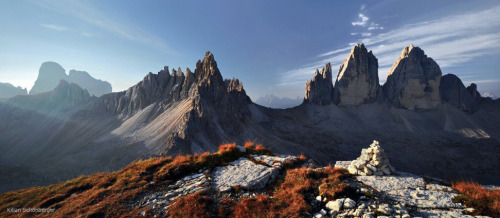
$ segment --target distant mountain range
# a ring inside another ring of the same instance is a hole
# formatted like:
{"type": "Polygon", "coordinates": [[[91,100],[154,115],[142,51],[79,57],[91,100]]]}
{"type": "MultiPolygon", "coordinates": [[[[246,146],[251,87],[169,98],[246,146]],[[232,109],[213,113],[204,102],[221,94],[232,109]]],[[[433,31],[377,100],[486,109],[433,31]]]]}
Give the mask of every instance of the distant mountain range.
{"type": "Polygon", "coordinates": [[[44,62],[41,66],[39,72],[38,77],[30,91],[30,95],[32,95],[50,91],[57,87],[60,80],[64,80],[70,83],[74,83],[87,90],[90,94],[98,97],[108,93],[112,93],[112,88],[110,83],[108,82],[95,79],[86,72],[82,71],[70,70],[68,75],[66,74],[64,69],[58,64],[54,62],[44,62]]]}
{"type": "Polygon", "coordinates": [[[19,87],[16,87],[9,83],[1,83],[0,81],[0,99],[7,99],[14,96],[19,95],[24,95],[28,94],[26,89],[18,86],[19,87]]]}
{"type": "Polygon", "coordinates": [[[303,98],[297,97],[295,99],[291,98],[283,97],[279,97],[271,94],[269,95],[261,96],[255,100],[255,103],[261,105],[265,107],[274,108],[282,108],[280,109],[291,108],[299,105],[303,102],[303,98]]]}
{"type": "Polygon", "coordinates": [[[253,103],[247,95],[240,80],[223,80],[212,52],[207,52],[203,60],[199,60],[194,71],[164,68],[156,74],[149,73],[137,84],[122,92],[105,94],[100,97],[91,97],[90,92],[70,83],[60,82],[54,91],[29,97],[11,99],[0,106],[0,169],[3,173],[0,177],[1,191],[46,184],[85,174],[119,169],[133,161],[153,156],[198,153],[217,150],[219,143],[254,141],[262,143],[277,153],[288,154],[304,154],[320,164],[326,164],[341,160],[353,160],[359,153],[361,148],[375,139],[381,142],[392,162],[404,171],[449,179],[470,178],[483,182],[500,184],[500,161],[497,155],[500,151],[500,100],[480,97],[475,84],[466,88],[457,76],[443,75],[437,63],[426,55],[422,49],[412,46],[405,48],[393,66],[384,85],[379,85],[377,58],[362,44],[357,44],[340,67],[335,82],[332,76],[332,66],[328,63],[306,83],[306,96],[300,105],[287,109],[272,109],[253,103]]]}

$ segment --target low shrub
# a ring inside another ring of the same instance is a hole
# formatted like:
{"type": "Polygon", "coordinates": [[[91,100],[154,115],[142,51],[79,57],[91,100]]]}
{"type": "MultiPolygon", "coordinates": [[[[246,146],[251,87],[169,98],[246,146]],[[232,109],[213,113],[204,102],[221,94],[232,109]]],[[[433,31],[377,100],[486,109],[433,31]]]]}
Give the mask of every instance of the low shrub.
{"type": "Polygon", "coordinates": [[[212,217],[212,212],[211,214],[210,208],[212,203],[212,199],[206,196],[201,196],[203,195],[197,193],[189,195],[180,197],[172,203],[167,214],[167,216],[174,218],[179,217],[179,218],[190,217],[196,217],[205,218],[212,217]]]}
{"type": "Polygon", "coordinates": [[[461,195],[454,198],[454,200],[463,204],[476,210],[471,215],[484,215],[494,217],[500,217],[500,190],[489,190],[485,188],[479,184],[474,182],[456,182],[452,184],[452,188],[460,192],[461,195]]]}

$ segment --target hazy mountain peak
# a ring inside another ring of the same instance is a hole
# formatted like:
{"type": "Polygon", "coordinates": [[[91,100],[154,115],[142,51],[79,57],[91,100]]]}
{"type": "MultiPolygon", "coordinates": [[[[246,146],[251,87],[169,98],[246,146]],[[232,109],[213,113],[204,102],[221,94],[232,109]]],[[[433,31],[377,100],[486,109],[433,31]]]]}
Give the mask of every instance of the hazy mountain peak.
{"type": "Polygon", "coordinates": [[[21,87],[20,86],[16,87],[13,85],[9,83],[1,83],[0,81],[0,99],[5,99],[10,98],[17,95],[24,95],[28,94],[27,90],[25,87],[24,89],[21,87]]]}
{"type": "Polygon", "coordinates": [[[67,76],[63,67],[57,63],[49,61],[42,63],[41,68],[40,66],[38,77],[34,85],[31,89],[29,93],[30,95],[37,94],[53,90],[59,83],[60,79],[61,80],[67,79],[67,76]]]}
{"type": "Polygon", "coordinates": [[[65,72],[65,69],[60,65],[58,63],[49,61],[42,64],[39,70],[39,74],[37,79],[34,85],[30,91],[30,95],[32,95],[50,91],[54,89],[58,85],[60,80],[65,80],[69,82],[78,84],[81,87],[85,89],[92,95],[99,96],[112,92],[112,88],[110,83],[105,81],[99,80],[94,78],[88,73],[84,71],[70,70],[68,76],[65,72]]]}

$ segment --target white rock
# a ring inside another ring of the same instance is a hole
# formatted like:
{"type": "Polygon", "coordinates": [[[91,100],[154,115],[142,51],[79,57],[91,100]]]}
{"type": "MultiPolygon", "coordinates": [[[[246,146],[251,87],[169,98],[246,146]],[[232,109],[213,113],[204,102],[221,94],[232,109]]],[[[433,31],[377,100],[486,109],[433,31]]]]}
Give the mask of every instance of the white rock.
{"type": "Polygon", "coordinates": [[[356,202],[353,200],[349,198],[346,198],[343,203],[344,208],[352,209],[353,208],[356,206],[356,202]]]}
{"type": "Polygon", "coordinates": [[[342,207],[343,203],[344,202],[340,199],[338,199],[334,201],[330,201],[326,204],[326,208],[327,208],[333,211],[340,211],[342,207]]]}
{"type": "Polygon", "coordinates": [[[316,199],[317,201],[321,202],[322,201],[322,197],[321,196],[317,196],[316,199]]]}
{"type": "Polygon", "coordinates": [[[374,218],[374,215],[371,213],[366,213],[361,217],[364,218],[374,218]]]}
{"type": "Polygon", "coordinates": [[[272,176],[279,173],[278,169],[254,163],[246,158],[241,158],[231,163],[227,166],[221,167],[216,168],[212,175],[214,179],[216,188],[220,191],[226,191],[232,187],[236,186],[240,186],[244,188],[251,189],[259,189],[264,188],[272,176]]]}

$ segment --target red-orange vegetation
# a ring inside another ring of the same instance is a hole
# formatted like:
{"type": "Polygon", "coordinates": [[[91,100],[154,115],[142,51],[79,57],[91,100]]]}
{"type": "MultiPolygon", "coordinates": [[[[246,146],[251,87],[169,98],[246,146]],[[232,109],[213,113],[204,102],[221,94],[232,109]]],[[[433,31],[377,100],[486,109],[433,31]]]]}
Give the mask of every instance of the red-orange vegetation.
{"type": "MultiPolygon", "coordinates": [[[[265,196],[258,196],[254,198],[248,198],[241,201],[233,208],[233,215],[236,217],[305,217],[307,212],[311,210],[310,203],[307,202],[306,193],[314,192],[317,187],[321,184],[329,183],[334,177],[339,179],[348,177],[349,174],[344,170],[331,167],[325,168],[327,169],[316,171],[303,167],[301,168],[290,169],[286,171],[286,175],[283,181],[276,189],[272,198],[265,196]]],[[[338,192],[344,192],[347,187],[343,182],[332,184],[332,187],[338,192]]]]}
{"type": "Polygon", "coordinates": [[[245,142],[244,144],[244,148],[249,149],[250,148],[254,148],[255,143],[253,142],[252,142],[248,141],[250,142],[245,142]]]}
{"type": "Polygon", "coordinates": [[[500,190],[489,190],[485,188],[479,184],[474,182],[456,182],[452,184],[453,188],[462,194],[454,199],[459,202],[460,202],[469,207],[473,207],[475,210],[472,215],[485,215],[493,217],[500,217],[500,190]]]}
{"type": "Polygon", "coordinates": [[[197,193],[190,195],[179,197],[169,208],[167,215],[174,218],[177,217],[181,218],[188,217],[201,217],[199,218],[208,217],[212,217],[212,214],[210,210],[210,207],[212,203],[212,199],[206,196],[197,193]]]}
{"type": "Polygon", "coordinates": [[[219,146],[219,148],[218,152],[221,154],[225,153],[226,152],[231,151],[231,150],[236,148],[236,143],[231,143],[233,144],[224,144],[219,146]]]}
{"type": "Polygon", "coordinates": [[[300,161],[304,161],[303,162],[307,160],[307,157],[305,155],[301,154],[301,156],[300,154],[298,158],[300,161]]]}
{"type": "Polygon", "coordinates": [[[256,197],[250,198],[246,198],[242,200],[236,205],[233,208],[233,216],[237,218],[260,217],[277,217],[273,210],[273,205],[272,201],[268,196],[262,195],[257,195],[256,197]]]}
{"type": "Polygon", "coordinates": [[[232,209],[235,203],[232,199],[228,198],[223,198],[225,199],[220,200],[219,205],[217,209],[217,217],[223,218],[227,217],[231,217],[232,209]]]}
{"type": "Polygon", "coordinates": [[[152,214],[147,207],[131,207],[129,202],[134,202],[137,198],[154,191],[160,186],[170,184],[191,173],[197,172],[201,169],[209,169],[237,159],[244,155],[233,145],[224,147],[223,152],[211,154],[205,153],[198,155],[182,155],[184,156],[154,158],[138,161],[131,164],[119,171],[111,173],[102,173],[80,177],[53,185],[42,187],[37,187],[4,193],[0,195],[0,217],[12,216],[12,213],[7,212],[7,208],[55,208],[54,213],[27,213],[17,214],[14,216],[46,217],[133,217],[138,216],[141,211],[145,211],[147,216],[152,214]]]}

